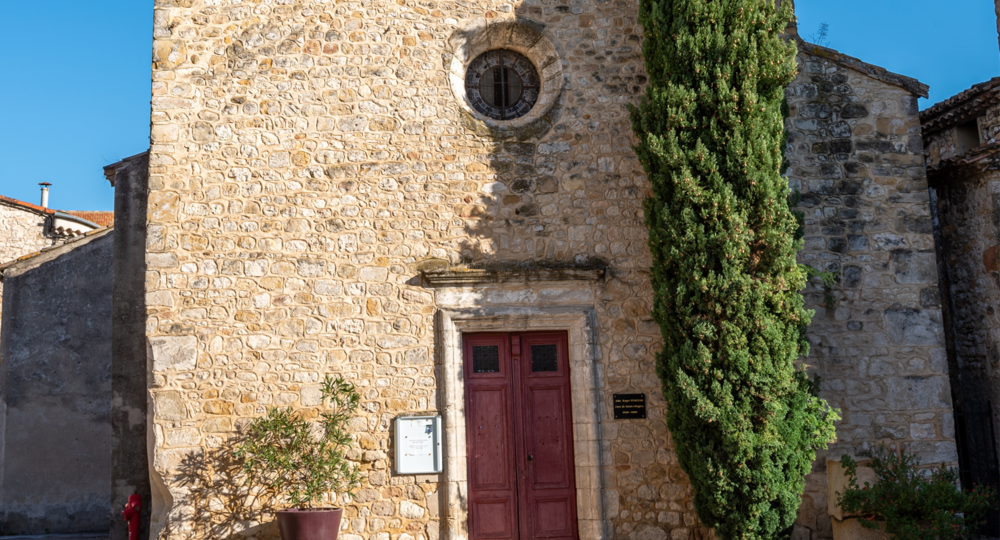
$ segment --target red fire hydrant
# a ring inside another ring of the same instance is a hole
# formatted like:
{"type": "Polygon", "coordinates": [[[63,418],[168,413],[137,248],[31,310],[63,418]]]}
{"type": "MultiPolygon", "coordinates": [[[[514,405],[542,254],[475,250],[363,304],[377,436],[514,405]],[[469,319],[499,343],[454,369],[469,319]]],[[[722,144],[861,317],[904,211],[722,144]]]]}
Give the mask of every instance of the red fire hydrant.
{"type": "Polygon", "coordinates": [[[129,495],[129,499],[122,513],[123,519],[129,523],[129,540],[139,540],[141,515],[141,496],[138,494],[129,495]]]}

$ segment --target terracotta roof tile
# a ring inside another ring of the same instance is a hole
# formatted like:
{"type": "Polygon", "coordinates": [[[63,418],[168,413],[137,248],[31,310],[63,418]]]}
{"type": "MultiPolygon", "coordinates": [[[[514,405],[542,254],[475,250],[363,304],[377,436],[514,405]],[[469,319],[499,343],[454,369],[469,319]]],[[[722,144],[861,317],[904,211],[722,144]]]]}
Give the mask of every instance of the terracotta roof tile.
{"type": "Polygon", "coordinates": [[[105,211],[63,211],[67,214],[73,215],[81,218],[103,227],[113,226],[114,222],[114,213],[105,211]]]}
{"type": "Polygon", "coordinates": [[[921,112],[920,117],[924,135],[941,131],[974,119],[982,114],[987,108],[1000,102],[1000,76],[985,82],[977,84],[968,89],[921,112]]]}
{"type": "Polygon", "coordinates": [[[21,208],[25,210],[47,215],[52,215],[56,213],[56,210],[36,205],[15,199],[0,195],[0,203],[4,203],[13,206],[21,208]]]}

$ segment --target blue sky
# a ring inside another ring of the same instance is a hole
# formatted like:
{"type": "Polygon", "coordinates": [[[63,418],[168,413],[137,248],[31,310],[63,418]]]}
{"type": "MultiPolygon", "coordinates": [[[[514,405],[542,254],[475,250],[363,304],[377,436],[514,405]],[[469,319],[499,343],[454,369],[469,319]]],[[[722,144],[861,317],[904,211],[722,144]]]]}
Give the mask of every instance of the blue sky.
{"type": "Polygon", "coordinates": [[[902,75],[913,77],[930,86],[930,99],[921,99],[921,109],[941,101],[975,84],[1000,75],[1000,52],[993,1],[987,0],[795,0],[800,35],[809,42],[824,21],[829,27],[826,46],[902,75]]]}
{"type": "MultiPolygon", "coordinates": [[[[0,82],[0,103],[3,107],[0,135],[0,194],[36,203],[39,197],[38,182],[52,182],[51,207],[68,210],[112,210],[114,193],[101,173],[103,166],[148,148],[152,0],[100,0],[93,2],[50,0],[45,2],[9,1],[0,20],[0,50],[4,51],[4,75],[0,82]]],[[[829,26],[827,46],[931,85],[930,100],[922,100],[922,109],[979,82],[1000,74],[1000,54],[992,3],[987,0],[797,0],[800,34],[808,40],[825,21],[829,26]]]]}

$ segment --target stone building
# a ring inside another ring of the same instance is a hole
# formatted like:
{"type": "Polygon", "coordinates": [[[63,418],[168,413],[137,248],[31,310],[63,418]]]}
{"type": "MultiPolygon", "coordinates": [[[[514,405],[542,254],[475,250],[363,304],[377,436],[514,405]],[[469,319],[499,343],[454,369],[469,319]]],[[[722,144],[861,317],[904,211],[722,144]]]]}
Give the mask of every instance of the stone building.
{"type": "MultiPolygon", "coordinates": [[[[113,224],[113,212],[58,211],[0,195],[0,263],[5,263],[38,252],[43,249],[57,245],[69,239],[113,224]]],[[[2,296],[2,285],[0,285],[0,296],[2,296]]]]}
{"type": "Polygon", "coordinates": [[[798,259],[822,272],[836,272],[838,284],[826,291],[819,284],[806,294],[808,307],[817,311],[808,333],[813,348],[807,362],[821,377],[821,392],[831,405],[840,409],[843,419],[837,428],[837,442],[820,458],[809,477],[799,524],[812,529],[814,538],[829,537],[828,495],[825,462],[881,442],[902,443],[922,455],[923,461],[956,464],[955,430],[935,255],[935,249],[917,98],[928,95],[926,85],[828,49],[799,41],[800,75],[787,91],[790,108],[788,153],[790,186],[801,193],[800,211],[805,214],[804,248],[798,259]]]}
{"type": "MultiPolygon", "coordinates": [[[[529,537],[544,528],[554,538],[681,540],[708,538],[694,514],[689,483],[676,462],[653,362],[661,337],[649,314],[648,253],[641,204],[649,186],[634,155],[626,105],[641,96],[646,81],[635,2],[376,2],[157,0],[155,14],[151,150],[107,170],[116,187],[119,233],[115,238],[114,464],[115,498],[133,489],[152,494],[151,536],[162,538],[273,537],[276,533],[229,498],[224,458],[239,427],[274,404],[316,415],[318,383],[325,374],[343,374],[363,392],[362,414],[353,422],[365,484],[346,506],[344,540],[419,540],[529,537]],[[398,416],[442,415],[443,472],[400,475],[392,429],[398,416]],[[615,396],[645,395],[646,418],[614,419],[615,396]],[[484,481],[483,456],[529,477],[519,489],[507,473],[484,481]],[[515,432],[511,418],[549,418],[543,429],[515,432]],[[554,393],[533,408],[534,381],[545,379],[554,393]],[[144,481],[145,447],[134,439],[147,435],[150,468],[144,481]],[[141,290],[145,305],[124,301],[141,290]]],[[[955,463],[954,423],[917,99],[927,87],[856,59],[800,42],[800,75],[789,89],[789,184],[802,194],[806,242],[801,261],[840,276],[840,284],[825,291],[816,279],[806,294],[815,311],[809,367],[823,378],[823,395],[844,412],[838,440],[811,473],[795,539],[830,538],[825,461],[885,441],[907,443],[929,462],[955,463]]]]}
{"type": "Polygon", "coordinates": [[[111,306],[113,230],[104,227],[42,252],[0,265],[0,277],[4,285],[4,309],[0,331],[0,473],[0,535],[107,531],[110,525],[111,469],[111,306]]]}
{"type": "Polygon", "coordinates": [[[996,406],[1000,399],[1000,318],[995,309],[1000,298],[1000,197],[1000,157],[997,136],[1000,131],[1000,77],[975,86],[922,112],[921,117],[926,145],[928,175],[937,213],[935,225],[945,304],[951,382],[962,421],[959,442],[963,450],[964,481],[998,483],[997,451],[994,433],[1000,419],[996,406]]]}

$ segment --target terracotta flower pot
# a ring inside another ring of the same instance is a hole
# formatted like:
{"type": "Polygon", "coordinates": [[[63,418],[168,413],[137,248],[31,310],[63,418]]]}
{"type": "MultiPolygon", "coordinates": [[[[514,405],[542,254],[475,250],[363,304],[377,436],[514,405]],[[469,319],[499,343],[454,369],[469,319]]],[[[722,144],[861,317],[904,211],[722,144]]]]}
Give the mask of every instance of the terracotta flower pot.
{"type": "Polygon", "coordinates": [[[280,535],[282,540],[336,540],[338,535],[343,512],[343,508],[319,508],[315,509],[294,509],[276,512],[276,516],[280,535]]]}
{"type": "Polygon", "coordinates": [[[850,518],[843,520],[832,518],[832,524],[834,540],[891,540],[895,535],[885,532],[885,527],[884,522],[879,522],[879,529],[871,529],[863,527],[859,521],[855,518],[850,518]]]}

